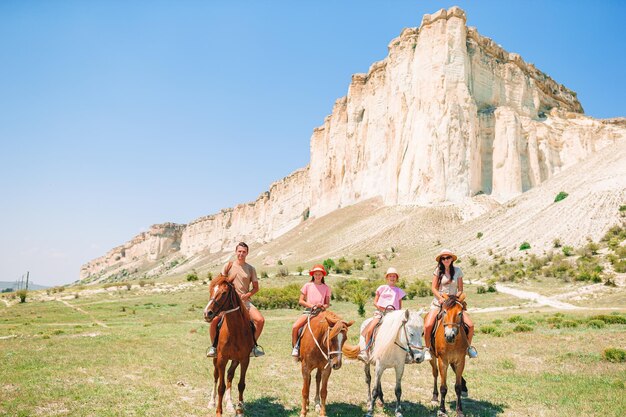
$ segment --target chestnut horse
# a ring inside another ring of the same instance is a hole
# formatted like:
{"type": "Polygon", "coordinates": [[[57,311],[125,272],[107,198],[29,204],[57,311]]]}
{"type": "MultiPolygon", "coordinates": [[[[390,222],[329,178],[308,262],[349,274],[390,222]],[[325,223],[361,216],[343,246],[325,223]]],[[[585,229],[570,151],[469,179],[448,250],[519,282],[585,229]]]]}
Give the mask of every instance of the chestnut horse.
{"type": "Polygon", "coordinates": [[[347,339],[347,330],[354,322],[347,322],[331,311],[324,311],[316,315],[309,316],[301,337],[300,348],[301,369],[303,378],[301,417],[305,417],[308,411],[311,376],[313,370],[317,369],[316,378],[316,393],[315,400],[316,410],[319,405],[319,417],[326,416],[327,385],[332,369],[340,369],[342,362],[342,347],[347,339]]]}
{"type": "Polygon", "coordinates": [[[434,380],[433,396],[432,401],[436,403],[438,399],[437,382],[437,375],[441,373],[441,383],[440,387],[441,397],[438,416],[446,416],[445,398],[447,393],[447,386],[446,381],[448,365],[451,366],[456,375],[455,392],[457,397],[456,412],[457,417],[463,417],[461,398],[464,391],[466,392],[465,381],[462,376],[465,365],[465,357],[468,346],[469,346],[463,323],[463,314],[465,294],[463,293],[459,296],[442,294],[445,299],[440,315],[435,324],[434,346],[435,350],[431,363],[434,380]]]}
{"type": "Polygon", "coordinates": [[[235,372],[239,364],[241,364],[240,379],[238,384],[239,398],[235,411],[237,417],[243,416],[243,393],[245,389],[245,378],[250,358],[250,353],[254,345],[254,337],[250,324],[250,317],[247,309],[241,300],[236,290],[227,277],[221,274],[209,286],[211,297],[204,311],[205,320],[210,321],[220,313],[223,313],[223,323],[219,335],[216,356],[213,360],[214,368],[214,385],[209,406],[215,405],[215,394],[217,386],[218,398],[216,412],[217,417],[222,417],[222,403],[225,391],[227,394],[227,408],[233,408],[230,396],[231,387],[235,372]],[[225,384],[225,370],[229,359],[231,363],[227,376],[227,381],[225,384]]]}

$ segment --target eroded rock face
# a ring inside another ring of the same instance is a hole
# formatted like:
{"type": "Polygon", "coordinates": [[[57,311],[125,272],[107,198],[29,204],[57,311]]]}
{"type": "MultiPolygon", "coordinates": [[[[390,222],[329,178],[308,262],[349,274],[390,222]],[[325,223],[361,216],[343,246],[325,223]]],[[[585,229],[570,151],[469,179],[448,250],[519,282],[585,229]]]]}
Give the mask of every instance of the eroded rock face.
{"type": "Polygon", "coordinates": [[[424,16],[420,28],[407,28],[389,44],[389,57],[372,65],[367,74],[354,74],[346,97],[337,100],[330,115],[312,134],[310,165],[273,184],[254,202],[198,219],[185,226],[176,225],[167,239],[148,232],[82,267],[81,279],[107,269],[121,268],[133,259],[153,260],[177,250],[186,258],[201,254],[232,250],[238,241],[261,243],[274,239],[294,227],[310,215],[319,217],[336,209],[381,196],[385,205],[415,205],[460,204],[476,194],[487,194],[502,202],[519,195],[609,144],[626,137],[625,119],[595,120],[585,116],[575,93],[559,84],[514,53],[507,52],[490,39],[479,35],[475,29],[466,27],[465,13],[457,7],[424,16]]]}

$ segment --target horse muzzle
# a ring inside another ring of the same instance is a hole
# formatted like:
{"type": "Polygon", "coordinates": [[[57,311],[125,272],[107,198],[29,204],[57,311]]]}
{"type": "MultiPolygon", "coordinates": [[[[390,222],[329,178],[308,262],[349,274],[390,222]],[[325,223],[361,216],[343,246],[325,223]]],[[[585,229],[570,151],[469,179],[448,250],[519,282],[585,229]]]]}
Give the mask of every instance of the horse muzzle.
{"type": "Polygon", "coordinates": [[[205,320],[210,322],[216,315],[216,313],[211,310],[207,311],[206,310],[204,314],[205,320]]]}

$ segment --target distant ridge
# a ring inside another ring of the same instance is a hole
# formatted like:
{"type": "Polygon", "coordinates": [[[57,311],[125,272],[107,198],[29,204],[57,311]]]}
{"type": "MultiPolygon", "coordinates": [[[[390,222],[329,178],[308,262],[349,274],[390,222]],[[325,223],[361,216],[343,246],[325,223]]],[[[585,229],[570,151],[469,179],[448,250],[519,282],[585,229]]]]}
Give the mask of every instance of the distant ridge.
{"type": "MultiPolygon", "coordinates": [[[[0,281],[0,290],[10,288],[14,290],[18,289],[17,288],[17,283],[15,282],[0,281]]],[[[29,282],[29,289],[32,290],[38,290],[43,289],[50,288],[49,286],[45,286],[32,283],[29,282]]]]}

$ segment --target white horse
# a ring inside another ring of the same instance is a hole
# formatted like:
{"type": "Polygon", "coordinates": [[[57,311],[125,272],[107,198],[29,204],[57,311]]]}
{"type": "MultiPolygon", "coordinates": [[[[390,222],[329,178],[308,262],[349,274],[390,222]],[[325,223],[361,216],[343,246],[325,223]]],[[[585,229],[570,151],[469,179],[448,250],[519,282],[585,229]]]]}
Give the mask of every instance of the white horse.
{"type": "MultiPolygon", "coordinates": [[[[396,384],[395,388],[396,400],[395,417],[402,417],[401,410],[401,381],[406,363],[421,363],[424,359],[424,350],[422,343],[423,327],[424,323],[421,315],[423,311],[398,310],[387,313],[381,322],[374,340],[369,362],[365,364],[365,377],[368,388],[368,410],[365,416],[372,417],[376,399],[380,399],[381,403],[384,403],[381,385],[381,377],[386,368],[395,368],[396,376],[396,384]],[[371,372],[370,367],[373,362],[375,366],[374,387],[371,391],[371,372]]],[[[365,339],[362,333],[372,319],[368,319],[361,326],[361,335],[358,348],[344,345],[344,354],[349,358],[354,359],[360,350],[365,349],[365,339]]]]}

